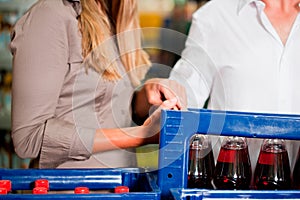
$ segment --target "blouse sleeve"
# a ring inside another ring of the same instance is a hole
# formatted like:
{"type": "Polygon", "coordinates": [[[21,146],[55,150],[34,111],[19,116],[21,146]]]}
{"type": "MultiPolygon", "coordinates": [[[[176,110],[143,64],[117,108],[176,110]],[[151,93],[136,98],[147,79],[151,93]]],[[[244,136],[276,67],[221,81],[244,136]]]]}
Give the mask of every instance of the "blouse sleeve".
{"type": "Polygon", "coordinates": [[[187,92],[188,107],[203,107],[205,103],[209,96],[213,81],[213,77],[214,77],[216,73],[216,69],[215,65],[212,60],[207,53],[206,48],[206,40],[204,35],[203,30],[209,29],[209,27],[203,27],[203,23],[200,21],[194,13],[192,24],[186,41],[185,48],[182,53],[181,58],[176,64],[170,74],[170,78],[179,82],[184,86],[187,92]]]}
{"type": "MultiPolygon", "coordinates": [[[[16,153],[23,158],[35,158],[41,153],[41,159],[49,158],[49,162],[42,162],[50,165],[44,167],[54,167],[70,158],[70,151],[76,152],[70,148],[76,148],[79,156],[73,154],[73,158],[85,159],[91,155],[91,146],[89,149],[85,143],[80,140],[73,124],[55,118],[55,112],[60,93],[64,83],[65,76],[69,69],[68,60],[68,39],[67,26],[63,17],[54,9],[44,5],[40,5],[35,7],[21,18],[15,26],[12,35],[11,49],[13,54],[13,63],[12,114],[12,137],[16,153]]],[[[92,135],[95,130],[88,130],[92,135]]]]}

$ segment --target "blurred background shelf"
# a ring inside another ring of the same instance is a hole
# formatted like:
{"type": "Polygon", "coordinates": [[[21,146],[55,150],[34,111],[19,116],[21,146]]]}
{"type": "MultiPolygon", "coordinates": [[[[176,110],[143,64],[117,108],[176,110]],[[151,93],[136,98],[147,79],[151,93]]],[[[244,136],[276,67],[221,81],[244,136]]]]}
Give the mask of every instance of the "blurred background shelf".
{"type": "Polygon", "coordinates": [[[10,11],[15,11],[21,13],[22,13],[27,10],[30,6],[34,4],[37,0],[0,0],[0,10],[1,12],[10,11]]]}
{"type": "Polygon", "coordinates": [[[11,70],[12,60],[12,56],[10,52],[8,47],[10,39],[10,32],[11,28],[16,21],[28,8],[34,4],[37,0],[0,0],[0,23],[1,21],[0,30],[0,70],[11,70]]]}
{"type": "Polygon", "coordinates": [[[10,130],[11,128],[11,115],[10,113],[1,111],[0,114],[0,130],[10,130]]]}
{"type": "Polygon", "coordinates": [[[10,33],[13,26],[17,20],[28,8],[34,4],[38,0],[0,0],[0,168],[28,168],[29,163],[29,159],[22,159],[18,157],[15,153],[10,134],[11,130],[11,95],[12,73],[11,75],[12,67],[12,56],[10,52],[9,46],[10,40],[10,33]]]}
{"type": "Polygon", "coordinates": [[[0,49],[0,70],[4,70],[11,71],[12,67],[11,68],[12,64],[12,56],[10,52],[8,50],[0,49]]]}

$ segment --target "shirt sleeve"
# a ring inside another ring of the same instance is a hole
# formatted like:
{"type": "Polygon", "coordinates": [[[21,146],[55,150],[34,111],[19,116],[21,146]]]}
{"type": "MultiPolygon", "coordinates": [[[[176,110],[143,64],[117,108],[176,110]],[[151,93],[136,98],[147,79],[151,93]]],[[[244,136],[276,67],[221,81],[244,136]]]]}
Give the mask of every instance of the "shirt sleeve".
{"type": "MultiPolygon", "coordinates": [[[[12,35],[11,49],[13,54],[13,63],[12,114],[12,137],[16,153],[23,158],[35,158],[40,154],[42,159],[46,160],[50,158],[48,163],[53,163],[47,167],[55,167],[59,164],[69,159],[85,159],[91,155],[91,147],[89,148],[81,141],[74,125],[70,123],[56,118],[55,113],[56,108],[64,81],[65,76],[69,69],[68,61],[69,51],[67,26],[63,16],[53,8],[40,4],[24,15],[15,26],[12,35]],[[78,152],[78,155],[73,155],[69,152],[78,152]]],[[[87,130],[91,133],[95,130],[87,130]]]]}
{"type": "Polygon", "coordinates": [[[188,102],[188,107],[195,108],[199,108],[203,107],[205,103],[209,96],[214,76],[216,72],[216,68],[213,62],[207,53],[205,49],[205,35],[203,32],[207,27],[203,28],[203,26],[194,15],[190,30],[186,41],[185,48],[182,53],[181,58],[176,64],[172,70],[169,78],[177,81],[183,85],[186,89],[188,102]]]}

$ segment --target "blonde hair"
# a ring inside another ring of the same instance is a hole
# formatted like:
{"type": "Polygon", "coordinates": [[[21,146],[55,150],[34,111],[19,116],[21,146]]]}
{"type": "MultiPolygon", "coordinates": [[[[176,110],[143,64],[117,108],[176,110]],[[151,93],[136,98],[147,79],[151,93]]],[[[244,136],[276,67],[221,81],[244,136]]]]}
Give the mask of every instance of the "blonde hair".
{"type": "Polygon", "coordinates": [[[139,22],[136,0],[81,0],[82,11],[79,18],[79,25],[82,36],[82,43],[83,55],[88,63],[87,67],[91,67],[104,76],[102,77],[108,80],[117,80],[121,78],[120,74],[117,67],[116,53],[117,51],[124,66],[130,78],[133,85],[137,86],[144,77],[150,65],[149,56],[141,47],[141,32],[139,22]],[[114,34],[116,35],[114,40],[114,34]]]}

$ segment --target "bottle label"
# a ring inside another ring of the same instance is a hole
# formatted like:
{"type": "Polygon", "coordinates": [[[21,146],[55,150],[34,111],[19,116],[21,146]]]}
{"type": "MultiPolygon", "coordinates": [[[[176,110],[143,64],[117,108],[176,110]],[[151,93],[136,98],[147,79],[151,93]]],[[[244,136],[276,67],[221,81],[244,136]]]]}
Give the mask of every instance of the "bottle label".
{"type": "Polygon", "coordinates": [[[276,157],[276,154],[275,153],[261,152],[260,156],[259,157],[259,164],[268,165],[273,165],[275,161],[276,157]]]}
{"type": "Polygon", "coordinates": [[[236,159],[236,155],[237,151],[238,150],[226,149],[221,148],[218,158],[218,162],[221,162],[234,163],[236,159]]]}

